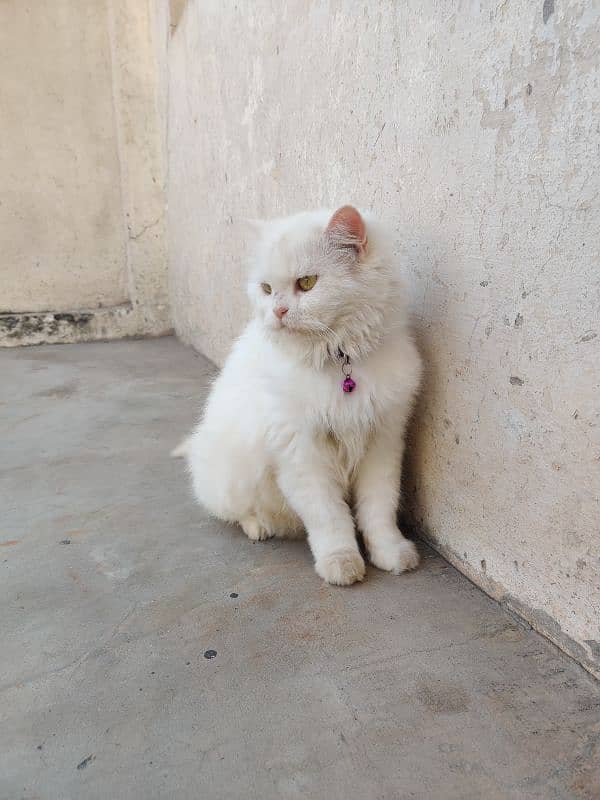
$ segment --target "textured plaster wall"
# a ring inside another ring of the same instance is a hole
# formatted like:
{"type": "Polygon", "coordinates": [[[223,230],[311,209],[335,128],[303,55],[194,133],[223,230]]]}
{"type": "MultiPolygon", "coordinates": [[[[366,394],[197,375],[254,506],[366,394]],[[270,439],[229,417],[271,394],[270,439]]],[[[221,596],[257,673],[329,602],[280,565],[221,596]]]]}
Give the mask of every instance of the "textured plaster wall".
{"type": "Polygon", "coordinates": [[[3,56],[0,83],[0,112],[3,127],[0,151],[0,241],[0,343],[7,345],[163,332],[169,329],[166,246],[164,219],[166,162],[166,51],[169,20],[161,0],[104,0],[87,4],[70,0],[39,0],[35,3],[6,0],[0,4],[0,49],[3,56]]]}
{"type": "Polygon", "coordinates": [[[478,584],[510,606],[594,671],[600,669],[599,590],[600,402],[598,398],[600,353],[600,133],[600,8],[590,3],[517,0],[490,2],[261,2],[254,4],[189,1],[173,26],[170,47],[170,162],[169,215],[173,314],[177,333],[220,363],[248,315],[243,290],[247,240],[242,218],[352,202],[376,211],[393,225],[410,284],[417,332],[429,372],[414,429],[405,493],[407,509],[431,541],[478,584]]]}

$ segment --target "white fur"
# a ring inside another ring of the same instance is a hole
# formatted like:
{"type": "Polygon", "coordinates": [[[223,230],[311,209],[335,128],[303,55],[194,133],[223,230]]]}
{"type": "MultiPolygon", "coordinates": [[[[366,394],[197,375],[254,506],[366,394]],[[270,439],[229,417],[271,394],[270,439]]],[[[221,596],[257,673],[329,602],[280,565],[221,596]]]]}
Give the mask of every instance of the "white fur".
{"type": "Polygon", "coordinates": [[[396,524],[405,429],[422,373],[420,359],[409,332],[402,285],[384,229],[365,215],[368,242],[364,251],[353,245],[352,233],[342,228],[327,229],[332,212],[321,211],[301,214],[263,224],[260,245],[250,273],[249,292],[255,316],[235,344],[213,387],[203,417],[190,438],[175,450],[187,457],[197,500],[218,518],[239,524],[251,540],[290,535],[306,530],[318,573],[328,583],[344,585],[364,578],[364,563],[356,542],[353,510],[372,564],[397,574],[418,564],[415,546],[403,537],[396,524]],[[352,394],[343,393],[341,364],[336,357],[339,348],[350,356],[356,388],[352,394]],[[294,288],[298,277],[318,274],[317,286],[305,294],[294,288]],[[273,309],[282,303],[290,308],[281,323],[273,309]],[[263,293],[261,282],[273,287],[270,295],[263,293]]]}

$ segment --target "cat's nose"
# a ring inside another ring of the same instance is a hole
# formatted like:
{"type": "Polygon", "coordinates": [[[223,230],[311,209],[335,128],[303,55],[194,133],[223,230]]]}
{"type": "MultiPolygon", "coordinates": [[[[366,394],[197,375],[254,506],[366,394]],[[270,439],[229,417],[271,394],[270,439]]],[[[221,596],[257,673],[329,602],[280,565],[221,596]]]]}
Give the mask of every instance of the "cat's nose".
{"type": "Polygon", "coordinates": [[[280,320],[282,320],[286,313],[288,312],[289,308],[285,306],[279,306],[274,309],[274,313],[276,317],[280,320]]]}

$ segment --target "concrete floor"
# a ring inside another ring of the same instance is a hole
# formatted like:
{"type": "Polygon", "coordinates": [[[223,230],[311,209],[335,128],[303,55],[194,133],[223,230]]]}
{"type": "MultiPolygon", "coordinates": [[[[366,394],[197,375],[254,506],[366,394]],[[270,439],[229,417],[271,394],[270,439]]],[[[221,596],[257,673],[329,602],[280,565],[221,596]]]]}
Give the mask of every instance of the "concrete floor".
{"type": "Polygon", "coordinates": [[[212,366],[173,339],[14,349],[0,352],[0,404],[2,528],[0,538],[1,669],[0,797],[6,800],[114,798],[274,799],[291,798],[385,800],[390,799],[600,798],[600,690],[592,678],[540,636],[521,625],[441,559],[425,549],[422,569],[397,578],[370,569],[367,583],[346,589],[327,587],[315,575],[305,543],[272,541],[253,545],[236,529],[210,520],[192,502],[181,462],[169,459],[168,452],[188,430],[205,393],[212,366]]]}

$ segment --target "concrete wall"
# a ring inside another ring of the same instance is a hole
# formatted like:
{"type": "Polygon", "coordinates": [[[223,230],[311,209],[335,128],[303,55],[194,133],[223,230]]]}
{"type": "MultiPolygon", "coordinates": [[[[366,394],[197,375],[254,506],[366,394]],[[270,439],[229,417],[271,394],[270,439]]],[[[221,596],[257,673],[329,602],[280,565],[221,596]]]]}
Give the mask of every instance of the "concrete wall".
{"type": "Polygon", "coordinates": [[[0,84],[0,115],[4,124],[0,152],[0,238],[3,247],[0,262],[0,344],[7,345],[165,332],[169,327],[164,217],[166,160],[166,75],[167,15],[160,0],[99,0],[87,4],[71,0],[39,0],[34,4],[8,0],[0,4],[0,49],[3,57],[0,84]]]}
{"type": "Polygon", "coordinates": [[[190,0],[184,10],[180,1],[170,47],[170,162],[169,215],[173,314],[177,333],[220,363],[247,317],[243,265],[247,244],[241,218],[351,202],[373,209],[396,228],[399,251],[410,279],[417,330],[429,372],[413,435],[406,491],[407,508],[432,543],[489,593],[506,603],[592,670],[600,669],[599,520],[600,471],[599,378],[600,137],[599,10],[589,3],[560,1],[358,3],[348,2],[266,2],[243,4],[190,0]]]}

